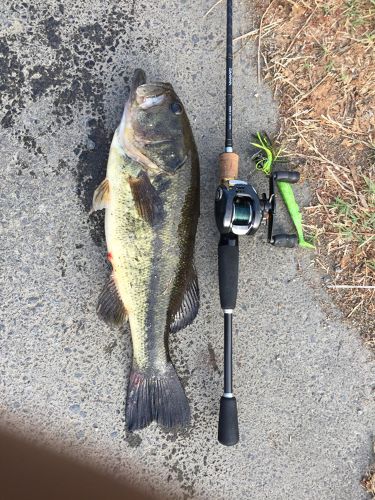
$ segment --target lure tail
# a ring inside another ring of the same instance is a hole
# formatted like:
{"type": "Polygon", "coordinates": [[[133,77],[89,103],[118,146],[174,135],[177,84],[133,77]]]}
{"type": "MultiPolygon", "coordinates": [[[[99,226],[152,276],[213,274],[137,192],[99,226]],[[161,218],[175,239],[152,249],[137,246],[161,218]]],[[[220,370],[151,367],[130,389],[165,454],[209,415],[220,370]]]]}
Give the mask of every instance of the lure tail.
{"type": "Polygon", "coordinates": [[[132,431],[146,427],[153,421],[166,428],[171,428],[186,427],[190,422],[190,410],[188,401],[183,388],[172,363],[168,363],[166,369],[162,372],[143,372],[134,366],[130,375],[126,407],[126,419],[128,430],[132,431]]]}
{"type": "Polygon", "coordinates": [[[298,236],[298,240],[299,246],[306,248],[313,249],[315,248],[314,245],[305,240],[304,235],[302,223],[302,216],[299,207],[298,203],[296,201],[292,187],[289,183],[278,181],[277,183],[279,191],[285,204],[287,208],[296,230],[298,236]]]}

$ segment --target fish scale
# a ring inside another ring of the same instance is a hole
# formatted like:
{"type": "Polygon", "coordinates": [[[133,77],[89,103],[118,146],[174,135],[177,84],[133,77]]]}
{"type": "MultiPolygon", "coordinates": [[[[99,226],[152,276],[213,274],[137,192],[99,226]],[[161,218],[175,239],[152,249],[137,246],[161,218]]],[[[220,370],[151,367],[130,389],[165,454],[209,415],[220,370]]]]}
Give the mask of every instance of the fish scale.
{"type": "MultiPolygon", "coordinates": [[[[105,219],[108,250],[111,254],[115,281],[121,298],[128,313],[133,341],[134,357],[139,368],[145,369],[168,363],[164,342],[164,336],[159,333],[164,332],[169,304],[169,294],[165,293],[170,285],[170,277],[176,274],[176,270],[179,263],[179,251],[176,232],[179,222],[176,217],[182,210],[183,193],[179,190],[181,197],[163,195],[163,202],[166,218],[158,228],[151,228],[136,212],[131,191],[127,182],[128,177],[141,169],[141,165],[135,165],[131,159],[123,158],[121,163],[110,161],[107,172],[111,193],[111,210],[107,210],[105,219]],[[152,307],[154,297],[158,298],[156,307],[152,307]]],[[[172,179],[173,188],[182,187],[181,178],[185,176],[185,169],[190,169],[188,164],[172,179]]],[[[114,146],[117,147],[118,138],[115,134],[114,146]]]]}

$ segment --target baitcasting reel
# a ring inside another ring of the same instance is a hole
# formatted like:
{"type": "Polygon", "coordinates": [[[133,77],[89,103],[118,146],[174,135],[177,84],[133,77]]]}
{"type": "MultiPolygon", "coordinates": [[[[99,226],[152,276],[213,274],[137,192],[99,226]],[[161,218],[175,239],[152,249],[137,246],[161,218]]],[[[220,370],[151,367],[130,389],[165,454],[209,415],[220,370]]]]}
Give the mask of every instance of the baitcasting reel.
{"type": "Polygon", "coordinates": [[[295,183],[299,181],[300,173],[293,171],[275,171],[269,177],[269,197],[264,192],[260,198],[253,186],[244,181],[233,179],[225,180],[217,189],[215,203],[215,214],[217,227],[221,235],[234,235],[238,236],[254,234],[259,228],[262,222],[268,224],[268,234],[267,241],[274,246],[291,248],[295,247],[298,242],[297,234],[273,234],[273,222],[276,211],[275,182],[279,181],[291,183],[295,183]]]}

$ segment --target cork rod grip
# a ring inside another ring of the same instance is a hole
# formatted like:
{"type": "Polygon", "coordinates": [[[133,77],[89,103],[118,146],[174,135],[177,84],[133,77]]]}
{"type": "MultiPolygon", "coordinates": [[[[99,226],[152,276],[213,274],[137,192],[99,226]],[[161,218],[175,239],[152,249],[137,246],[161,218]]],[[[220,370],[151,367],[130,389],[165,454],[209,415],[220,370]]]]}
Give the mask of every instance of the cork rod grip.
{"type": "Polygon", "coordinates": [[[239,161],[239,157],[236,153],[230,152],[232,153],[222,153],[219,157],[219,161],[220,179],[221,181],[226,180],[230,180],[237,179],[238,175],[239,161]]]}

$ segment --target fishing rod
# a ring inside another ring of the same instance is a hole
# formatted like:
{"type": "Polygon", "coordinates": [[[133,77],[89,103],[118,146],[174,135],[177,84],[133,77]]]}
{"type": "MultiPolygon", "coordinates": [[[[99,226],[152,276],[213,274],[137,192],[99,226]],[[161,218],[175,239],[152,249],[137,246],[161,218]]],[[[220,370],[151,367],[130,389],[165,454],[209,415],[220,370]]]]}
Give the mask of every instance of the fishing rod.
{"type": "Polygon", "coordinates": [[[239,156],[233,149],[233,0],[227,0],[226,72],[226,111],[225,144],[224,152],[219,155],[219,164],[220,184],[216,190],[215,203],[215,217],[220,236],[218,248],[218,265],[220,302],[224,317],[224,392],[220,402],[218,433],[218,439],[221,444],[229,446],[234,445],[239,441],[239,433],[237,407],[237,402],[233,392],[232,333],[233,312],[236,306],[239,270],[239,236],[252,235],[257,231],[264,220],[268,225],[268,232],[267,241],[274,246],[293,248],[299,242],[296,234],[273,234],[273,222],[276,209],[275,186],[277,181],[296,183],[299,179],[299,173],[292,171],[273,171],[269,177],[269,195],[263,194],[260,198],[252,185],[242,180],[238,180],[239,156]]]}

